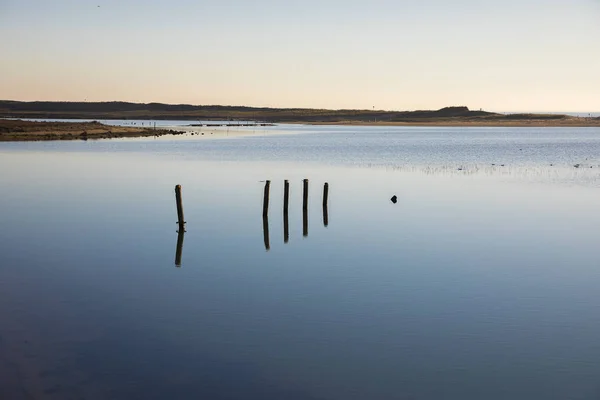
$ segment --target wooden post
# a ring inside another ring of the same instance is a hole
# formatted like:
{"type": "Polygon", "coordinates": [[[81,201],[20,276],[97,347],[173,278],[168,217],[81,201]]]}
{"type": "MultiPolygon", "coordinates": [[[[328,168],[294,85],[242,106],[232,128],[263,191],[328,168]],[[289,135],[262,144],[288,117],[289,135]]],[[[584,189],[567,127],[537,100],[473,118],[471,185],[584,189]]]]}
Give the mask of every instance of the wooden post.
{"type": "Polygon", "coordinates": [[[289,220],[288,216],[289,216],[288,212],[289,208],[289,181],[285,179],[284,184],[284,191],[283,214],[284,237],[284,243],[289,243],[289,220]]]}
{"type": "Polygon", "coordinates": [[[179,232],[185,232],[185,225],[183,209],[182,203],[181,186],[182,185],[176,185],[175,187],[176,201],[178,218],[179,232]]]}
{"type": "Polygon", "coordinates": [[[308,179],[304,179],[303,182],[303,236],[306,237],[308,236],[308,179]]]}
{"type": "Polygon", "coordinates": [[[307,210],[308,208],[308,179],[304,179],[303,182],[303,210],[307,210]]]}
{"type": "Polygon", "coordinates": [[[323,202],[323,222],[325,227],[329,226],[328,225],[328,195],[329,187],[328,183],[324,183],[323,202]]]}
{"type": "Polygon", "coordinates": [[[178,233],[177,243],[175,261],[175,266],[180,267],[181,265],[182,251],[184,236],[185,231],[181,229],[178,233]]]}
{"type": "Polygon", "coordinates": [[[290,181],[286,180],[284,182],[284,197],[283,210],[285,216],[288,212],[289,200],[289,182],[290,181]]]}
{"type": "Polygon", "coordinates": [[[266,217],[268,214],[269,200],[270,184],[270,180],[267,180],[265,184],[264,192],[263,205],[263,217],[266,217]]]}
{"type": "Polygon", "coordinates": [[[266,251],[270,251],[269,231],[268,220],[268,216],[264,214],[263,219],[263,229],[264,243],[266,251]]]}

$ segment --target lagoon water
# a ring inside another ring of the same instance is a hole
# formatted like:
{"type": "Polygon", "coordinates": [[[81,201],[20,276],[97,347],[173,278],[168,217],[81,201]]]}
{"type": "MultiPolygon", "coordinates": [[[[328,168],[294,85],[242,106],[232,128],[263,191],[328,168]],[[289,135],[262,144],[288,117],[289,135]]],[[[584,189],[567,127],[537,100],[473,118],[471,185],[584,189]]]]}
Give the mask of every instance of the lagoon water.
{"type": "Polygon", "coordinates": [[[199,134],[147,139],[21,143],[0,143],[0,399],[16,399],[598,399],[600,389],[600,128],[445,128],[284,126],[253,128],[181,128],[199,134]],[[187,233],[178,239],[173,187],[182,184],[187,233]],[[283,179],[290,180],[289,241],[284,242],[283,179]],[[301,181],[309,178],[308,227],[303,226],[301,181]],[[263,186],[266,179],[272,180],[268,221],[262,221],[263,186]],[[326,227],[321,202],[324,182],[330,185],[326,227]]]}

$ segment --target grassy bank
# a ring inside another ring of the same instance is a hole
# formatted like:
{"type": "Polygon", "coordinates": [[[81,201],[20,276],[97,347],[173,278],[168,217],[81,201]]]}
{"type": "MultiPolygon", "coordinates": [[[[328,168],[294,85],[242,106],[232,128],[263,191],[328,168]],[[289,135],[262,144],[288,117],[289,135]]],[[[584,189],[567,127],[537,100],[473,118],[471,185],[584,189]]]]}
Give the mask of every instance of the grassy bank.
{"type": "Polygon", "coordinates": [[[155,137],[170,134],[180,134],[184,132],[170,130],[133,127],[118,127],[105,125],[97,122],[37,122],[29,121],[0,119],[0,141],[32,141],[55,140],[77,140],[100,139],[132,137],[155,137]]]}

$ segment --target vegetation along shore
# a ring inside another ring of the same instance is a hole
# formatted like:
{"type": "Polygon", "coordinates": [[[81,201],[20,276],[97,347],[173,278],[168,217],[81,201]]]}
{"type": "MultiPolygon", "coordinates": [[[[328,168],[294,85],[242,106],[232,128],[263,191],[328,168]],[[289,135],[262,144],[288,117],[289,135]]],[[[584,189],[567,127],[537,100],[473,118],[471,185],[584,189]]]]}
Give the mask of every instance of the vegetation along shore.
{"type": "Polygon", "coordinates": [[[56,140],[79,140],[120,138],[131,137],[156,137],[164,135],[173,135],[182,134],[185,132],[173,130],[133,127],[122,127],[105,125],[96,121],[90,122],[40,122],[17,120],[12,120],[0,119],[0,142],[13,141],[33,141],[56,140]]]}
{"type": "Polygon", "coordinates": [[[265,108],[234,106],[202,106],[153,103],[99,102],[22,102],[5,100],[0,102],[0,117],[8,118],[0,121],[0,141],[94,139],[128,137],[161,136],[167,134],[179,134],[179,131],[138,127],[119,127],[104,125],[97,122],[71,122],[65,123],[20,121],[14,120],[19,118],[48,119],[131,119],[177,120],[190,121],[190,126],[195,121],[256,121],[262,123],[289,123],[355,125],[440,126],[555,127],[565,126],[580,127],[600,126],[600,118],[590,118],[556,114],[505,114],[471,110],[466,107],[448,107],[437,110],[406,111],[350,110],[336,110],[293,108],[265,108]]]}

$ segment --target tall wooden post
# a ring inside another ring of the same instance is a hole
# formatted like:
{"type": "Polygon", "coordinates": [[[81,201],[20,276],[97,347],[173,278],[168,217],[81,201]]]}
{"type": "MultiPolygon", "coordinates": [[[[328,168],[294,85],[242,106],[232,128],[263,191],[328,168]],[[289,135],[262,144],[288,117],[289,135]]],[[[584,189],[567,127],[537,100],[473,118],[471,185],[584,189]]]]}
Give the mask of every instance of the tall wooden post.
{"type": "Polygon", "coordinates": [[[179,232],[185,232],[185,225],[183,209],[182,203],[181,186],[182,185],[176,185],[175,188],[176,201],[178,218],[179,232]]]}
{"type": "Polygon", "coordinates": [[[323,202],[323,222],[325,227],[329,226],[328,225],[328,197],[329,187],[328,183],[324,183],[323,202]]]}
{"type": "Polygon", "coordinates": [[[289,182],[290,181],[286,180],[284,182],[284,195],[283,210],[284,214],[287,214],[288,213],[289,201],[289,182]]]}
{"type": "Polygon", "coordinates": [[[304,179],[303,182],[303,236],[306,237],[308,236],[308,179],[304,179]]]}
{"type": "Polygon", "coordinates": [[[263,217],[266,217],[268,214],[269,200],[270,184],[270,180],[267,180],[265,184],[264,192],[263,205],[263,217]]]}
{"type": "Polygon", "coordinates": [[[308,179],[304,179],[303,182],[303,210],[307,210],[308,208],[308,179]]]}
{"type": "Polygon", "coordinates": [[[283,215],[284,238],[284,243],[288,243],[289,241],[289,220],[288,216],[289,198],[289,181],[285,179],[284,184],[284,192],[283,215]]]}

